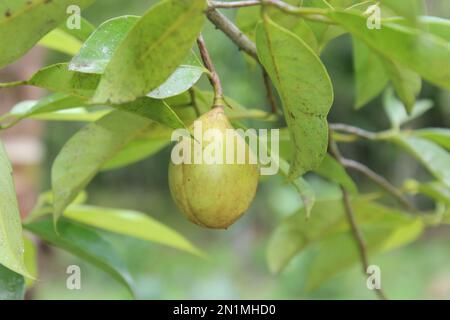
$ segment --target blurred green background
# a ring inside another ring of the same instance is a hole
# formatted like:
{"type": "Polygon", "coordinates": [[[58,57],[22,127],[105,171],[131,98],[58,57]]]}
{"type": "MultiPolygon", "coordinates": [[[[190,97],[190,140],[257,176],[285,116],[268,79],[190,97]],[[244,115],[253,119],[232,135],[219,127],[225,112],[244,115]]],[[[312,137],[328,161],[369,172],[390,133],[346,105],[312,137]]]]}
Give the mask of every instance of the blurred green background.
{"type": "MultiPolygon", "coordinates": [[[[131,167],[99,175],[88,189],[90,203],[101,206],[135,209],[144,212],[174,228],[208,253],[208,259],[201,259],[182,252],[137,240],[132,240],[104,233],[120,251],[131,271],[137,284],[139,299],[324,299],[375,298],[374,293],[367,290],[359,265],[335,277],[314,292],[306,292],[304,288],[308,251],[297,257],[281,275],[270,275],[266,261],[266,246],[271,233],[282,218],[295,212],[300,205],[298,195],[282,179],[274,177],[261,183],[256,200],[247,214],[227,231],[212,231],[200,228],[190,223],[179,213],[170,197],[167,181],[167,170],[170,148],[131,167]]],[[[371,262],[381,266],[383,287],[390,298],[406,299],[419,298],[450,298],[450,235],[448,228],[436,228],[429,231],[416,243],[390,253],[372,257],[371,262]]],[[[33,299],[131,299],[130,295],[107,275],[75,257],[57,249],[48,248],[40,253],[40,278],[31,294],[33,299]],[[75,264],[82,268],[82,291],[66,290],[66,267],[75,264]]],[[[381,99],[377,99],[361,111],[354,111],[354,87],[351,40],[347,35],[332,42],[322,56],[333,80],[336,97],[330,121],[357,125],[368,130],[378,131],[388,128],[388,121],[381,106],[381,99]]],[[[225,93],[247,107],[266,109],[265,94],[259,69],[249,67],[242,55],[228,39],[208,23],[203,34],[224,83],[225,93]]],[[[343,147],[345,156],[361,161],[399,185],[408,177],[427,177],[415,160],[391,146],[365,142],[343,147]]],[[[154,1],[132,0],[97,1],[83,16],[97,25],[110,18],[126,14],[142,14],[154,1]]],[[[450,127],[450,94],[425,84],[421,96],[435,101],[435,108],[408,126],[412,127],[450,127]]],[[[42,190],[49,190],[50,165],[66,140],[83,125],[50,123],[46,126],[45,141],[47,153],[42,174],[42,190]]],[[[450,4],[448,0],[431,0],[428,7],[430,14],[450,18],[450,4]]],[[[320,196],[332,196],[336,194],[336,187],[316,178],[310,177],[320,196]]],[[[67,56],[50,53],[46,63],[69,60],[67,56]]],[[[373,190],[373,186],[354,176],[363,191],[373,190]]],[[[208,82],[203,79],[199,86],[209,90],[208,82]]],[[[431,205],[425,201],[418,204],[426,208],[431,205]]]]}

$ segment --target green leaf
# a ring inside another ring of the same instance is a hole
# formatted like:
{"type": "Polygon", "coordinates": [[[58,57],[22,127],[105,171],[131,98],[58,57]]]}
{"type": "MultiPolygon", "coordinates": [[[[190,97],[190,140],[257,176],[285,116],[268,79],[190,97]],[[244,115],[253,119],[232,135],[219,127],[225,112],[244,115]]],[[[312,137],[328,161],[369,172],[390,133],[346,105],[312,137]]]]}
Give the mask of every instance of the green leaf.
{"type": "Polygon", "coordinates": [[[402,125],[419,117],[429,110],[433,107],[433,102],[430,100],[423,100],[417,101],[409,114],[406,111],[405,105],[394,96],[393,90],[386,90],[383,99],[383,106],[386,113],[391,123],[391,127],[398,129],[402,125]]]}
{"type": "Polygon", "coordinates": [[[366,43],[371,49],[376,51],[386,59],[390,60],[416,72],[429,81],[444,88],[450,89],[450,69],[445,67],[450,59],[450,47],[447,42],[442,39],[419,30],[400,25],[390,22],[384,22],[381,29],[377,29],[371,30],[366,27],[366,17],[354,13],[343,11],[334,11],[329,13],[330,18],[337,22],[358,38],[366,43]]]}
{"type": "Polygon", "coordinates": [[[268,72],[278,91],[283,102],[287,123],[290,130],[295,151],[290,170],[290,177],[295,178],[310,170],[318,167],[325,156],[328,144],[328,128],[326,118],[333,102],[333,90],[331,82],[325,67],[313,51],[298,37],[267,19],[257,27],[257,42],[258,54],[262,63],[268,72]]]}
{"type": "MultiPolygon", "coordinates": [[[[293,180],[290,180],[290,184],[293,186],[300,196],[305,210],[305,218],[309,218],[311,216],[312,210],[315,204],[316,200],[316,196],[314,191],[309,183],[304,179],[300,177],[293,180]]],[[[284,177],[288,178],[289,174],[289,165],[284,159],[280,158],[279,161],[279,168],[281,173],[284,177]]],[[[273,162],[276,159],[272,158],[273,162]]]]}
{"type": "Polygon", "coordinates": [[[25,236],[23,237],[24,241],[24,260],[26,267],[30,274],[33,278],[26,278],[25,281],[26,287],[29,288],[33,286],[38,275],[38,268],[37,263],[38,265],[37,256],[37,249],[34,243],[29,237],[25,236]]]}
{"type": "Polygon", "coordinates": [[[7,300],[23,300],[25,296],[25,281],[23,276],[12,271],[1,265],[0,266],[0,301],[7,300]]]}
{"type": "Polygon", "coordinates": [[[19,58],[29,50],[46,34],[68,18],[66,11],[68,6],[72,5],[76,5],[83,9],[92,4],[95,0],[61,0],[57,1],[39,0],[15,0],[13,1],[4,1],[0,2],[0,42],[2,45],[2,49],[0,53],[0,68],[6,66],[19,58]]]}
{"type": "Polygon", "coordinates": [[[414,131],[413,134],[414,136],[424,138],[428,140],[430,140],[440,145],[445,148],[445,149],[450,150],[450,129],[444,128],[431,128],[427,129],[423,129],[414,131]]]}
{"type": "MultiPolygon", "coordinates": [[[[359,256],[356,244],[347,221],[342,201],[317,201],[310,219],[305,222],[303,210],[286,219],[275,231],[270,240],[268,250],[268,260],[270,269],[274,272],[280,272],[292,259],[297,254],[311,248],[315,254],[311,263],[307,284],[308,289],[315,288],[319,284],[335,274],[359,261],[359,256]]],[[[402,212],[373,202],[369,199],[361,198],[352,200],[352,206],[356,214],[357,221],[362,230],[368,246],[369,254],[391,250],[414,240],[420,235],[423,229],[423,222],[419,219],[410,217],[402,212]]]]}
{"type": "Polygon", "coordinates": [[[72,137],[66,144],[58,155],[53,164],[52,171],[52,188],[54,195],[54,214],[55,222],[61,216],[67,206],[89,183],[100,170],[129,143],[139,136],[144,132],[152,127],[158,124],[150,120],[133,114],[128,112],[116,111],[109,114],[97,121],[86,126],[72,137]]]}
{"type": "Polygon", "coordinates": [[[339,184],[345,188],[349,191],[353,193],[357,193],[358,191],[357,187],[353,180],[347,173],[344,167],[337,162],[334,158],[329,155],[326,155],[319,168],[314,171],[318,174],[330,180],[339,184]]]}
{"type": "Polygon", "coordinates": [[[381,3],[385,6],[391,9],[398,14],[403,16],[407,18],[412,21],[416,21],[419,16],[424,13],[425,9],[425,5],[423,0],[381,0],[381,3]]]}
{"type": "MultiPolygon", "coordinates": [[[[359,224],[366,244],[366,248],[369,254],[389,251],[414,241],[423,233],[423,223],[420,219],[403,216],[380,206],[375,206],[372,208],[365,206],[355,206],[356,212],[364,214],[376,208],[378,210],[379,217],[367,223],[359,224]]],[[[360,262],[360,255],[355,240],[354,236],[351,231],[342,231],[330,235],[318,243],[313,260],[309,266],[310,271],[307,277],[306,290],[312,290],[318,287],[324,282],[336,274],[357,263],[360,262]]]]}
{"type": "Polygon", "coordinates": [[[121,284],[134,295],[133,282],[129,273],[114,247],[107,241],[103,237],[99,232],[93,229],[73,223],[66,219],[60,219],[58,230],[58,235],[53,227],[51,219],[47,219],[37,222],[24,225],[25,229],[33,233],[45,241],[53,245],[71,253],[79,257],[96,266],[112,276],[117,282],[121,284]]]}
{"type": "Polygon", "coordinates": [[[161,150],[169,145],[171,141],[172,130],[164,126],[157,126],[147,131],[140,136],[129,143],[122,149],[111,159],[103,166],[102,170],[112,170],[120,168],[137,162],[149,157],[150,156],[157,153],[161,150]]]}
{"type": "Polygon", "coordinates": [[[79,51],[82,46],[82,42],[76,38],[60,29],[55,29],[49,33],[40,40],[38,44],[47,48],[55,50],[70,55],[75,55],[79,51]]]}
{"type": "Polygon", "coordinates": [[[147,97],[143,97],[138,99],[133,102],[116,105],[115,104],[114,108],[132,113],[155,121],[165,125],[173,129],[182,129],[186,127],[183,122],[173,110],[165,101],[152,99],[147,97]]]}
{"type": "Polygon", "coordinates": [[[40,70],[27,81],[27,84],[47,89],[51,91],[65,93],[83,98],[90,98],[94,93],[100,80],[100,76],[98,75],[88,74],[70,71],[67,63],[59,63],[44,68],[40,70]]]}
{"type": "Polygon", "coordinates": [[[12,176],[12,168],[3,145],[0,140],[0,226],[0,264],[17,273],[30,278],[29,272],[28,272],[24,263],[24,245],[22,235],[22,230],[21,221],[16,194],[12,176]]]}
{"type": "Polygon", "coordinates": [[[68,207],[64,214],[67,217],[78,222],[97,228],[103,229],[112,232],[168,246],[197,255],[203,255],[203,253],[180,234],[172,229],[149,216],[143,213],[129,210],[115,209],[77,205],[68,207]]]}
{"type": "Polygon", "coordinates": [[[359,109],[376,97],[381,93],[388,83],[389,79],[383,65],[382,61],[378,55],[367,47],[360,39],[353,38],[353,46],[354,64],[356,87],[356,108],[359,109]]]}
{"type": "Polygon", "coordinates": [[[392,139],[393,141],[402,147],[423,164],[436,178],[447,186],[450,186],[450,154],[438,145],[432,142],[422,138],[407,136],[398,136],[392,139]]]}
{"type": "Polygon", "coordinates": [[[72,60],[69,65],[69,70],[85,73],[103,74],[113,55],[121,43],[126,37],[129,32],[139,19],[139,16],[131,16],[122,16],[111,19],[105,22],[98,27],[85,42],[82,48],[76,56],[72,60]]]}
{"type": "Polygon", "coordinates": [[[194,0],[190,1],[178,0],[163,0],[151,8],[134,26],[115,52],[105,71],[95,95],[93,101],[99,103],[107,102],[120,103],[132,101],[138,97],[143,96],[160,86],[176,69],[183,61],[189,53],[203,25],[206,0],[194,0]]]}
{"type": "Polygon", "coordinates": [[[408,112],[412,112],[416,102],[416,98],[419,94],[421,89],[422,84],[421,77],[414,72],[386,59],[382,59],[385,68],[390,78],[398,96],[405,106],[408,112]]]}

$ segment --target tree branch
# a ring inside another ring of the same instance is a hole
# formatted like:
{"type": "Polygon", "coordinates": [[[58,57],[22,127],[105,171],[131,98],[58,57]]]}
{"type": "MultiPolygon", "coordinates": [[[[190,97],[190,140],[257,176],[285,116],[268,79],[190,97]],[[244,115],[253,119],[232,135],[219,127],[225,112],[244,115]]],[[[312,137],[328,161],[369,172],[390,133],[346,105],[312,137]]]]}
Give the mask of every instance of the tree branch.
{"type": "MultiPolygon", "coordinates": [[[[368,256],[366,243],[363,235],[356,221],[355,214],[351,205],[350,196],[348,191],[345,187],[341,186],[342,193],[346,216],[349,223],[358,248],[363,269],[363,274],[367,276],[367,271],[370,265],[368,256]]],[[[343,165],[343,159],[341,155],[337,145],[332,138],[332,135],[330,135],[330,141],[329,145],[330,153],[335,157],[337,161],[343,165]]],[[[376,289],[376,293],[380,299],[385,300],[387,299],[382,289],[376,289]]]]}
{"type": "Polygon", "coordinates": [[[257,61],[259,60],[257,53],[256,45],[234,24],[225,16],[216,10],[212,7],[209,7],[206,12],[207,18],[220,30],[225,34],[237,45],[239,49],[247,53],[257,61]]]}
{"type": "Polygon", "coordinates": [[[391,195],[408,211],[418,211],[414,207],[402,193],[402,192],[393,185],[386,179],[383,176],[379,175],[363,164],[356,161],[342,158],[341,162],[344,167],[355,170],[363,174],[374,182],[391,195]]]}
{"type": "Polygon", "coordinates": [[[209,72],[208,74],[210,82],[213,87],[214,91],[214,103],[213,107],[223,107],[225,104],[222,84],[208,51],[202,35],[200,35],[197,40],[198,45],[201,57],[205,66],[209,72]]]}
{"type": "Polygon", "coordinates": [[[245,1],[233,1],[229,2],[215,1],[210,1],[209,7],[213,8],[220,8],[224,9],[237,8],[261,5],[261,1],[259,0],[249,0],[245,1]]]}

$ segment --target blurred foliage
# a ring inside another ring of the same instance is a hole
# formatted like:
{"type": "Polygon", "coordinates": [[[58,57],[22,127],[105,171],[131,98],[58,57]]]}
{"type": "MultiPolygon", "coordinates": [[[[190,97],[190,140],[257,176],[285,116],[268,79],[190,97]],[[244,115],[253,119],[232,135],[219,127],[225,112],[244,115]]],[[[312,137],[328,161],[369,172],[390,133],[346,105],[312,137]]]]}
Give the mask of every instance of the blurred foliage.
{"type": "MultiPolygon", "coordinates": [[[[184,235],[209,255],[205,260],[179,251],[100,231],[125,260],[135,280],[137,296],[143,299],[242,299],[322,299],[373,298],[373,293],[368,291],[359,266],[339,274],[314,291],[307,291],[307,271],[313,262],[316,248],[308,249],[294,259],[280,275],[271,275],[266,262],[266,252],[270,236],[277,225],[300,208],[301,202],[297,194],[281,178],[273,177],[261,184],[256,200],[248,214],[227,232],[206,230],[192,225],[181,216],[170,197],[167,181],[167,170],[170,148],[165,148],[163,152],[125,169],[103,172],[88,186],[89,202],[104,207],[121,207],[148,213],[154,218],[172,227],[184,235]]],[[[383,285],[391,298],[411,299],[416,298],[450,298],[450,274],[447,267],[450,263],[450,237],[446,226],[428,230],[420,241],[399,250],[373,256],[372,261],[383,268],[383,285]]],[[[127,299],[131,297],[127,291],[112,281],[109,276],[80,260],[58,249],[47,249],[42,252],[39,281],[34,284],[33,299],[127,299]],[[82,291],[68,291],[65,286],[66,266],[73,264],[79,265],[83,271],[82,291]]],[[[382,96],[374,100],[362,110],[355,111],[355,84],[352,55],[352,42],[349,36],[344,36],[338,41],[334,41],[323,51],[322,56],[333,83],[335,94],[335,101],[329,118],[331,122],[339,120],[372,131],[388,129],[391,123],[383,110],[382,96]]],[[[224,35],[208,24],[204,33],[206,42],[223,82],[226,94],[248,108],[268,110],[260,69],[250,63],[224,35]]],[[[408,177],[430,177],[412,158],[388,143],[381,144],[356,142],[342,146],[342,152],[350,158],[355,158],[387,177],[397,186],[408,177]]],[[[423,116],[408,123],[405,127],[413,129],[429,125],[448,128],[450,124],[450,93],[425,83],[419,98],[432,100],[436,106],[423,116]]],[[[83,124],[49,122],[44,136],[47,154],[42,173],[42,191],[50,189],[50,169],[54,159],[66,141],[80,128],[83,124]]],[[[129,0],[97,1],[83,16],[97,26],[106,20],[119,15],[132,14],[139,15],[155,1],[129,0]]],[[[336,186],[314,177],[311,183],[321,199],[335,199],[338,193],[336,186]]],[[[450,14],[450,2],[429,0],[430,14],[448,18],[450,14]]],[[[374,185],[364,183],[360,176],[353,175],[360,191],[374,191],[374,185]]],[[[48,57],[48,63],[66,61],[68,56],[52,53],[48,57]]],[[[420,198],[419,207],[430,210],[432,204],[428,199],[420,198]]],[[[209,89],[209,83],[203,78],[200,88],[209,89]]],[[[226,13],[233,18],[233,10],[226,13]]]]}

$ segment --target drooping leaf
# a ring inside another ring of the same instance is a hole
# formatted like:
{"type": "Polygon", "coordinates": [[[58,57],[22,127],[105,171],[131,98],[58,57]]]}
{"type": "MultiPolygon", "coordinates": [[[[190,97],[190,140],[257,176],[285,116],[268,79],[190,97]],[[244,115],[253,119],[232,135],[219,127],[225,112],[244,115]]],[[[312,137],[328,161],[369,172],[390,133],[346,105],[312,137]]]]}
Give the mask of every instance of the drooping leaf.
{"type": "Polygon", "coordinates": [[[59,63],[44,68],[39,71],[30,78],[27,82],[27,84],[47,89],[51,91],[65,93],[77,96],[83,98],[90,98],[94,93],[100,80],[100,76],[96,75],[70,71],[67,63],[59,63]]]}
{"type": "Polygon", "coordinates": [[[376,51],[385,58],[414,71],[429,81],[444,88],[450,89],[450,72],[449,68],[444,68],[450,60],[450,47],[447,41],[420,30],[396,24],[392,22],[384,22],[381,29],[375,29],[371,30],[366,27],[366,17],[347,11],[331,11],[328,15],[335,21],[345,28],[355,36],[366,43],[371,49],[376,51]]]}
{"type": "Polygon", "coordinates": [[[359,39],[353,38],[353,48],[354,64],[356,88],[356,108],[361,108],[381,93],[386,86],[389,80],[388,76],[381,60],[377,54],[371,50],[359,39]]]}
{"type": "Polygon", "coordinates": [[[394,96],[393,90],[389,90],[391,89],[385,91],[383,98],[383,106],[386,113],[393,128],[400,128],[400,126],[419,117],[433,107],[433,102],[430,100],[420,100],[416,102],[409,114],[406,111],[404,104],[394,96]]]}
{"type": "Polygon", "coordinates": [[[0,264],[0,301],[7,300],[23,300],[25,295],[25,281],[23,276],[12,271],[5,267],[0,264]]]}
{"type": "Polygon", "coordinates": [[[43,36],[56,27],[62,22],[68,18],[66,11],[68,6],[72,5],[76,5],[82,9],[86,8],[94,2],[94,0],[61,0],[57,1],[39,0],[15,0],[13,1],[4,1],[0,2],[0,42],[2,46],[0,53],[0,68],[5,66],[18,59],[34,46],[43,36]]]}
{"type": "Polygon", "coordinates": [[[89,206],[77,205],[68,207],[64,214],[67,217],[78,222],[94,227],[106,230],[112,232],[164,245],[188,252],[197,255],[202,255],[201,251],[197,248],[185,238],[177,232],[149,216],[143,213],[129,210],[115,209],[97,207],[89,206]]]}
{"type": "Polygon", "coordinates": [[[30,276],[24,263],[24,245],[22,235],[22,230],[21,221],[17,199],[12,176],[12,168],[3,145],[0,140],[0,226],[0,264],[13,271],[24,276],[30,276]]]}
{"type": "Polygon", "coordinates": [[[438,145],[425,139],[409,136],[401,136],[403,135],[391,139],[407,151],[424,165],[436,178],[447,186],[450,186],[450,154],[438,145]]]}
{"type": "Polygon", "coordinates": [[[314,171],[318,174],[330,180],[339,184],[345,188],[349,191],[353,193],[357,193],[357,187],[353,180],[347,173],[344,167],[337,162],[334,158],[327,154],[320,166],[314,171]]]}
{"type": "Polygon", "coordinates": [[[150,120],[133,114],[128,112],[116,111],[109,114],[97,121],[86,126],[71,138],[66,144],[58,155],[53,164],[52,169],[52,188],[54,195],[54,214],[55,222],[60,217],[67,206],[89,183],[102,167],[129,143],[139,136],[145,131],[158,124],[150,120]]]}
{"type": "Polygon", "coordinates": [[[331,82],[325,67],[313,51],[298,37],[268,20],[264,21],[257,26],[257,42],[258,54],[262,63],[268,72],[280,95],[285,109],[285,114],[288,126],[291,132],[292,142],[295,149],[294,155],[290,170],[290,177],[295,178],[314,168],[318,167],[326,153],[328,142],[328,128],[326,118],[333,102],[333,90],[331,82]]]}
{"type": "Polygon", "coordinates": [[[101,269],[111,275],[117,282],[121,284],[134,295],[133,281],[125,265],[114,248],[98,231],[72,222],[66,219],[60,219],[57,235],[50,218],[33,223],[24,225],[25,229],[35,234],[45,241],[53,245],[71,253],[83,259],[101,269]]]}
{"type": "Polygon", "coordinates": [[[163,0],[151,8],[132,28],[113,55],[111,60],[107,67],[94,97],[93,101],[99,103],[107,102],[120,103],[132,101],[159,87],[176,69],[183,61],[189,53],[203,25],[206,0],[194,0],[190,1],[178,0],[163,0]]]}
{"type": "Polygon", "coordinates": [[[425,129],[417,130],[413,132],[413,135],[419,137],[432,141],[440,145],[446,149],[450,151],[450,129],[444,128],[428,128],[430,129],[425,129]]]}
{"type": "Polygon", "coordinates": [[[420,92],[422,86],[422,82],[420,76],[414,72],[398,64],[385,59],[382,59],[385,68],[393,85],[398,96],[405,106],[408,112],[412,112],[415,105],[416,99],[420,92]]]}

